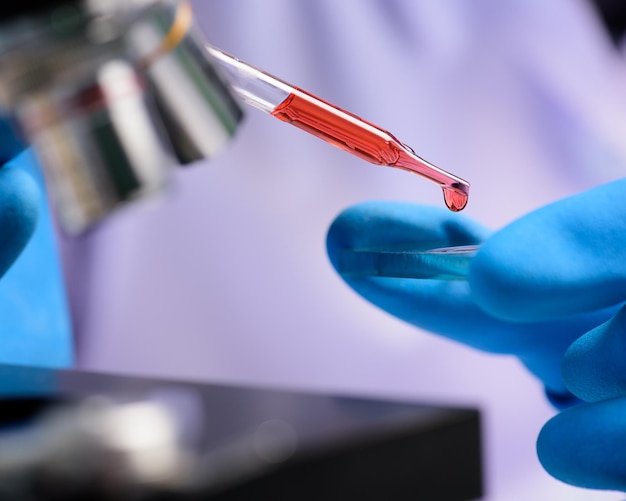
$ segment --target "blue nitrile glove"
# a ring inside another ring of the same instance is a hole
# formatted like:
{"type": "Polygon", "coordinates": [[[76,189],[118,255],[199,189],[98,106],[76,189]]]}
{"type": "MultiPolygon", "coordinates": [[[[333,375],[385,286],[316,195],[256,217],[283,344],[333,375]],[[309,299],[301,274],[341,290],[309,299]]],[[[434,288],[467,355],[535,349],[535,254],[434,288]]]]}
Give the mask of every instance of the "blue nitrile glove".
{"type": "Polygon", "coordinates": [[[21,169],[9,166],[0,169],[0,277],[4,275],[23,250],[34,232],[38,216],[39,191],[33,178],[21,169]]]}
{"type": "Polygon", "coordinates": [[[338,217],[330,229],[327,242],[330,258],[337,269],[340,249],[396,247],[407,243],[425,249],[481,243],[481,248],[472,263],[468,282],[372,277],[344,277],[347,283],[368,300],[409,323],[486,351],[516,355],[545,384],[547,393],[554,404],[561,408],[587,401],[614,399],[591,404],[583,404],[564,411],[545,426],[538,443],[539,457],[550,473],[569,483],[593,488],[626,489],[626,399],[618,396],[626,394],[626,350],[618,351],[619,346],[626,346],[626,331],[620,314],[605,325],[619,310],[626,297],[626,219],[626,201],[621,197],[626,184],[624,179],[563,200],[533,212],[492,235],[483,227],[445,209],[396,203],[370,202],[348,209],[338,217]],[[560,367],[566,350],[563,374],[560,367]]]}
{"type": "MultiPolygon", "coordinates": [[[[22,364],[52,367],[66,367],[73,362],[73,346],[68,309],[53,225],[46,197],[43,179],[36,161],[30,150],[24,150],[13,134],[8,122],[0,119],[0,364],[22,364]]],[[[8,393],[15,394],[22,391],[13,383],[0,379],[0,398],[8,393]]]]}

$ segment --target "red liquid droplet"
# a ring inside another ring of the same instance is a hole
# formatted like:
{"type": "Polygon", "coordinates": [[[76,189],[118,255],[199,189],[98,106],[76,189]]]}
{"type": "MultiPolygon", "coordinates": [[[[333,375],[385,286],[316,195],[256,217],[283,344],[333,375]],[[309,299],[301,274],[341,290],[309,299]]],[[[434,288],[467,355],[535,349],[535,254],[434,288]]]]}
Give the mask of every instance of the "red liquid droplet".
{"type": "Polygon", "coordinates": [[[467,204],[468,200],[468,195],[467,191],[461,188],[453,187],[444,187],[443,190],[444,200],[447,207],[452,211],[457,212],[463,210],[467,204]]]}

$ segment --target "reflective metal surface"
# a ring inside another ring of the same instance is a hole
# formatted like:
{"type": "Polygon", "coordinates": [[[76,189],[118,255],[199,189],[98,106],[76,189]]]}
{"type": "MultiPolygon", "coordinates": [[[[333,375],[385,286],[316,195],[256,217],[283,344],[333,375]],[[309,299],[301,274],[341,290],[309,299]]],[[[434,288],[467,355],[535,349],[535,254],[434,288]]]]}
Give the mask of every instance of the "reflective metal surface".
{"type": "Polygon", "coordinates": [[[480,424],[477,410],[379,399],[373,399],[266,388],[160,380],[73,371],[61,371],[0,365],[0,412],[0,498],[4,501],[101,500],[129,501],[254,500],[387,499],[397,501],[420,499],[454,500],[477,499],[481,493],[480,424]]]}
{"type": "Polygon", "coordinates": [[[126,202],[154,193],[166,186],[169,169],[179,163],[185,164],[214,156],[233,136],[242,117],[241,109],[215,69],[195,27],[189,4],[172,1],[149,2],[142,0],[123,2],[99,0],[86,0],[50,9],[31,16],[17,18],[0,26],[0,112],[17,117],[17,123],[38,154],[64,229],[71,234],[81,233],[126,202]]]}

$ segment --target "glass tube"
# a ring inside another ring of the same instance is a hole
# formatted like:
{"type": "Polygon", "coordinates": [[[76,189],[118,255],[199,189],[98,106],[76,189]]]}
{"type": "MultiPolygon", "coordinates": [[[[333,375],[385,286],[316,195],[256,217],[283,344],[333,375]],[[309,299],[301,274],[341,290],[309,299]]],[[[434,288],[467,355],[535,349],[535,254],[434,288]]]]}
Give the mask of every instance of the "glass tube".
{"type": "Polygon", "coordinates": [[[427,250],[399,250],[357,249],[341,250],[339,254],[339,272],[346,277],[365,277],[369,276],[407,278],[449,280],[466,280],[468,275],[471,261],[478,250],[478,245],[450,247],[427,250]]]}
{"type": "Polygon", "coordinates": [[[416,155],[414,151],[385,130],[310,93],[293,86],[214,47],[206,46],[209,52],[222,67],[235,90],[244,102],[279,119],[295,126],[373,164],[395,167],[418,174],[440,185],[442,189],[446,206],[453,211],[460,211],[467,205],[469,190],[468,182],[441,169],[416,155]]]}

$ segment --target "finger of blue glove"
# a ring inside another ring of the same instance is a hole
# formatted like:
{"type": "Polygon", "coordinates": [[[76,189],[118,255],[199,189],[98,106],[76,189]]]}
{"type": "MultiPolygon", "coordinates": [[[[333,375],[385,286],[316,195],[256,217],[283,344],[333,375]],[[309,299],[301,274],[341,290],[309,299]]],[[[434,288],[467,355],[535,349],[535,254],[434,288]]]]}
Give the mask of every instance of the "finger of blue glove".
{"type": "Polygon", "coordinates": [[[565,353],[562,365],[562,371],[564,382],[571,392],[584,400],[592,402],[620,396],[626,396],[626,309],[622,309],[615,317],[587,333],[575,341],[565,353]]]}
{"type": "Polygon", "coordinates": [[[562,412],[546,423],[540,433],[537,443],[537,452],[542,465],[550,474],[567,483],[582,487],[597,489],[626,490],[626,424],[624,418],[626,414],[626,398],[617,398],[608,400],[576,406],[562,412]]]}
{"type": "MultiPolygon", "coordinates": [[[[342,277],[346,283],[367,300],[408,323],[486,351],[517,355],[529,369],[545,383],[549,392],[554,395],[569,395],[561,380],[560,363],[564,352],[577,337],[610,317],[615,311],[600,311],[552,322],[526,323],[507,322],[494,318],[476,305],[468,282],[358,276],[352,273],[342,277]]],[[[489,230],[468,219],[440,208],[388,202],[368,202],[348,209],[338,216],[328,232],[327,245],[330,260],[338,271],[341,251],[346,249],[395,247],[413,242],[414,246],[426,248],[473,244],[478,243],[489,235],[489,230]]]]}
{"type": "Polygon", "coordinates": [[[546,206],[523,217],[494,234],[483,246],[473,261],[470,270],[470,283],[477,302],[483,309],[500,318],[520,322],[528,322],[552,319],[618,304],[625,299],[626,281],[626,207],[626,179],[604,185],[546,206]]]}
{"type": "Polygon", "coordinates": [[[38,217],[39,192],[36,183],[25,171],[8,166],[0,168],[0,277],[6,272],[25,247],[34,231],[38,217]]]}
{"type": "Polygon", "coordinates": [[[17,123],[14,117],[0,114],[0,165],[16,157],[21,152],[27,148],[27,144],[25,139],[20,131],[17,123]]]}
{"type": "MultiPolygon", "coordinates": [[[[70,365],[73,360],[73,347],[72,332],[61,267],[60,267],[54,226],[48,205],[43,177],[32,151],[26,150],[0,169],[0,245],[1,271],[6,272],[0,280],[0,363],[61,367],[70,365]],[[8,270],[6,268],[18,254],[19,256],[8,270]],[[36,224],[35,232],[29,236],[36,224]]],[[[6,390],[0,380],[0,394],[6,390]]]]}

